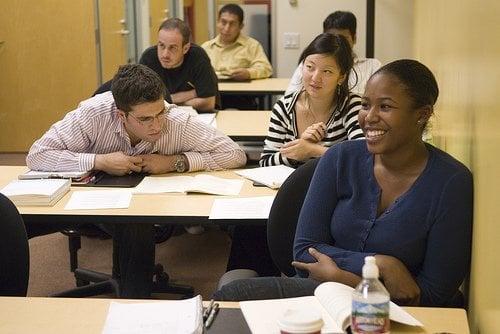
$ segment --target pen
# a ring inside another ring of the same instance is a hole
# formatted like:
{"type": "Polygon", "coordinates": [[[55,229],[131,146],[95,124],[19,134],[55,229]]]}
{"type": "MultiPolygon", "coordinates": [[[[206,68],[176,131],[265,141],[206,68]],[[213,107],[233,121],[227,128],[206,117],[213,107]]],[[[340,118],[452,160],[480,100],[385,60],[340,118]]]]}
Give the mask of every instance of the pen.
{"type": "Polygon", "coordinates": [[[212,310],[212,309],[214,305],[214,299],[211,299],[211,300],[207,308],[204,310],[203,315],[203,321],[207,321],[207,319],[212,310]]]}
{"type": "Polygon", "coordinates": [[[216,316],[217,316],[219,308],[219,304],[217,303],[215,303],[205,323],[205,328],[207,329],[211,326],[214,321],[216,316]]]}
{"type": "Polygon", "coordinates": [[[187,84],[194,89],[195,89],[195,86],[189,81],[187,81],[187,84]]]}

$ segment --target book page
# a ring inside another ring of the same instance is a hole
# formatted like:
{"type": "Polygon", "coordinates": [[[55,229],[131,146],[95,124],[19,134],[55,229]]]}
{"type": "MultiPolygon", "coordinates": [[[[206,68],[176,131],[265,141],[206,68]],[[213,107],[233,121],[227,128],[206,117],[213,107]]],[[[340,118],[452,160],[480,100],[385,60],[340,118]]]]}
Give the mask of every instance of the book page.
{"type": "Polygon", "coordinates": [[[133,194],[156,194],[160,193],[181,192],[185,192],[189,188],[190,188],[193,181],[193,177],[189,176],[179,176],[159,177],[147,176],[133,190],[133,194]]]}
{"type": "Polygon", "coordinates": [[[271,188],[276,189],[282,186],[281,185],[295,169],[287,166],[281,165],[276,166],[261,167],[236,171],[236,173],[244,177],[249,179],[263,184],[271,188]]]}
{"type": "MultiPolygon", "coordinates": [[[[350,323],[350,318],[352,299],[352,293],[354,289],[344,284],[333,282],[326,282],[317,287],[314,293],[319,301],[337,323],[342,324],[344,330],[350,323]]],[[[424,326],[421,322],[416,319],[403,309],[394,303],[390,301],[390,320],[413,326],[424,326]]]]}
{"type": "Polygon", "coordinates": [[[240,307],[245,318],[253,334],[263,334],[274,333],[279,334],[278,321],[285,311],[292,308],[314,309],[322,315],[324,323],[321,333],[343,333],[342,328],[336,324],[319,302],[317,298],[313,296],[281,299],[261,300],[240,302],[240,307]]]}
{"type": "Polygon", "coordinates": [[[130,191],[131,190],[122,189],[118,190],[107,190],[85,191],[77,191],[73,192],[71,197],[63,210],[81,210],[104,209],[112,209],[127,208],[129,207],[132,195],[130,191]]]}
{"type": "Polygon", "coordinates": [[[178,300],[162,301],[147,303],[129,303],[111,302],[102,334],[131,334],[135,333],[148,334],[165,333],[200,334],[203,332],[202,315],[202,303],[200,295],[193,298],[184,300],[178,300]]]}
{"type": "Polygon", "coordinates": [[[346,285],[333,282],[328,282],[320,285],[316,288],[314,294],[321,304],[328,312],[333,319],[345,330],[350,325],[350,321],[352,298],[352,292],[354,289],[346,285]]]}
{"type": "Polygon", "coordinates": [[[241,179],[230,179],[222,178],[204,174],[199,174],[194,177],[194,182],[191,183],[190,187],[185,190],[191,192],[198,192],[219,195],[231,195],[235,196],[239,194],[243,185],[244,181],[241,179]]]}
{"type": "Polygon", "coordinates": [[[210,212],[209,219],[267,219],[275,196],[260,196],[262,197],[234,198],[215,199],[210,212]]]}

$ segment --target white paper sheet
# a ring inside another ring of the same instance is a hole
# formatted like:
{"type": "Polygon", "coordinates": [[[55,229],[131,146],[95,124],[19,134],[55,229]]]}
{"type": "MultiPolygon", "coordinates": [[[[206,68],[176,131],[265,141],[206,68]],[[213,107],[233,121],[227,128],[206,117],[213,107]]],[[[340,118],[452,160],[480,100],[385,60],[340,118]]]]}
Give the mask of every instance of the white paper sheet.
{"type": "Polygon", "coordinates": [[[201,314],[202,310],[201,297],[198,296],[193,298],[184,300],[161,301],[150,303],[127,303],[111,302],[105,324],[103,330],[102,334],[133,334],[137,333],[146,334],[175,333],[191,334],[202,333],[202,325],[201,314]]]}
{"type": "Polygon", "coordinates": [[[242,176],[248,179],[261,183],[271,188],[276,189],[281,187],[281,185],[295,169],[284,165],[279,165],[277,166],[261,167],[236,171],[237,174],[242,176]]]}
{"type": "Polygon", "coordinates": [[[218,199],[214,200],[209,218],[210,219],[267,219],[275,196],[263,196],[261,197],[235,198],[223,199],[218,199]]]}
{"type": "Polygon", "coordinates": [[[219,195],[238,195],[240,192],[244,182],[242,179],[227,179],[204,174],[199,174],[194,177],[190,176],[181,176],[153,177],[149,176],[144,178],[142,182],[133,190],[133,194],[152,194],[176,192],[195,192],[219,195]]]}
{"type": "MultiPolygon", "coordinates": [[[[214,126],[216,114],[214,113],[206,113],[202,114],[198,114],[197,118],[203,122],[203,123],[214,126]]],[[[216,123],[215,126],[216,128],[216,123]]]]}
{"type": "Polygon", "coordinates": [[[122,189],[118,190],[107,190],[85,191],[77,191],[73,192],[71,197],[65,207],[65,210],[82,210],[105,209],[128,208],[132,197],[131,191],[127,189],[122,189]]]}

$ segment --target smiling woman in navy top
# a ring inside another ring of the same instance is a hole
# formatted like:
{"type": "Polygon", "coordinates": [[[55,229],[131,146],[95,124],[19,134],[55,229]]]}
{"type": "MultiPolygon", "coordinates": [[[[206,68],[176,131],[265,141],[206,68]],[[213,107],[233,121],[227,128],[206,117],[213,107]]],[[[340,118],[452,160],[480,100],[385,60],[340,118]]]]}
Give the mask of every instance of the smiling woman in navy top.
{"type": "Polygon", "coordinates": [[[429,306],[457,306],[460,294],[458,289],[469,267],[472,224],[472,175],[467,168],[448,154],[422,141],[422,133],[433,110],[438,94],[438,88],[435,78],[428,68],[415,60],[398,60],[383,67],[372,76],[367,85],[358,118],[366,139],[342,143],[331,148],[321,159],[317,167],[299,217],[294,246],[295,266],[302,278],[265,278],[230,284],[222,294],[224,299],[254,299],[245,289],[259,291],[259,298],[278,298],[312,294],[315,286],[324,281],[335,281],[354,286],[359,282],[365,255],[375,255],[380,269],[380,275],[393,300],[401,304],[429,306]]]}

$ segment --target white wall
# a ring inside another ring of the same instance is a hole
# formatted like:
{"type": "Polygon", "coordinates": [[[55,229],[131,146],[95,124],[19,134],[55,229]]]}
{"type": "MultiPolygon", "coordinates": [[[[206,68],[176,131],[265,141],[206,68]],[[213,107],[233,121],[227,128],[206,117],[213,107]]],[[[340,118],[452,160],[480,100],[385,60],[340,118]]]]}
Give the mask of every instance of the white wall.
{"type": "Polygon", "coordinates": [[[295,6],[292,6],[288,0],[274,0],[272,3],[272,24],[273,28],[272,59],[276,77],[290,77],[296,67],[300,55],[302,51],[318,34],[322,33],[322,24],[327,15],[337,10],[347,10],[353,12],[357,18],[358,40],[354,50],[361,56],[365,56],[366,7],[366,0],[297,0],[295,6]],[[285,32],[292,32],[299,33],[299,49],[284,49],[284,39],[283,37],[285,32]]]}
{"type": "MultiPolygon", "coordinates": [[[[274,77],[290,77],[296,67],[299,56],[303,49],[311,42],[314,37],[322,32],[322,23],[327,15],[337,10],[345,10],[353,12],[357,18],[357,43],[354,48],[355,52],[361,57],[365,57],[366,35],[366,0],[296,0],[296,5],[291,5],[289,0],[272,0],[272,27],[273,31],[272,54],[272,61],[275,71],[274,77]],[[299,33],[299,49],[284,49],[284,35],[285,31],[299,33]]],[[[383,63],[400,58],[413,58],[413,0],[377,0],[375,11],[375,56],[383,63]]]]}
{"type": "Polygon", "coordinates": [[[384,64],[397,59],[406,58],[414,58],[413,42],[414,12],[414,0],[375,0],[375,45],[374,56],[384,64]]]}

